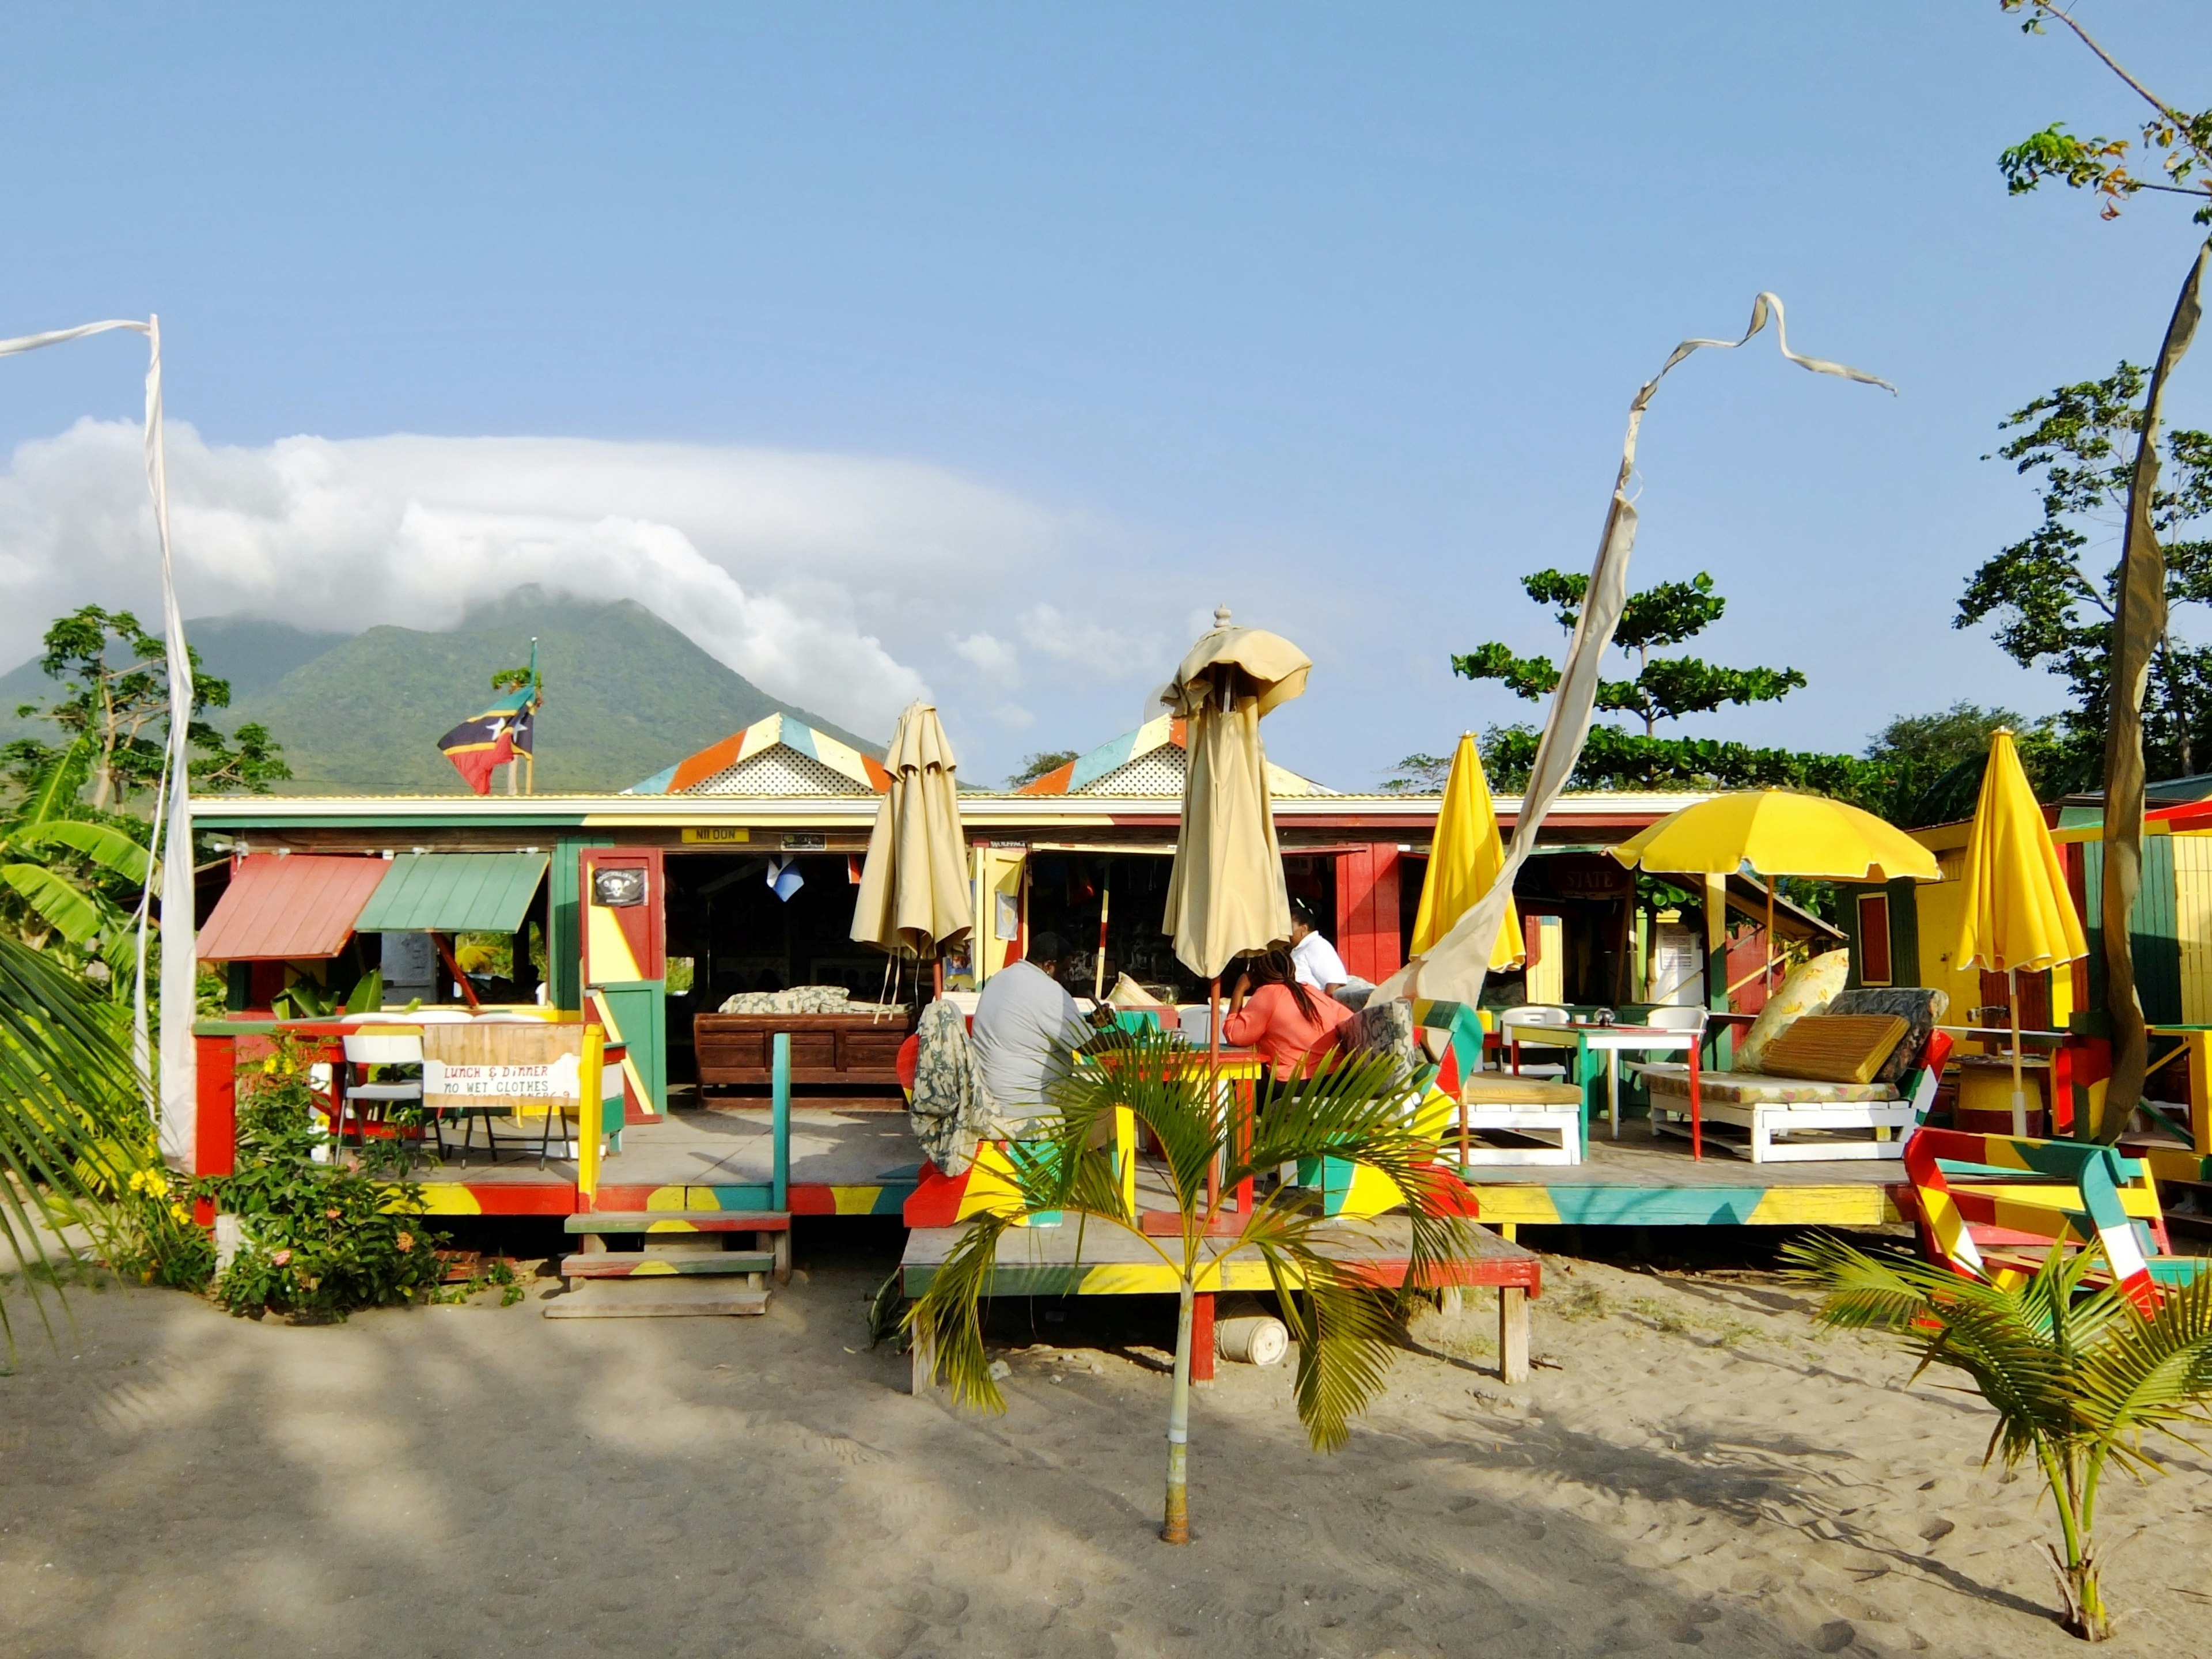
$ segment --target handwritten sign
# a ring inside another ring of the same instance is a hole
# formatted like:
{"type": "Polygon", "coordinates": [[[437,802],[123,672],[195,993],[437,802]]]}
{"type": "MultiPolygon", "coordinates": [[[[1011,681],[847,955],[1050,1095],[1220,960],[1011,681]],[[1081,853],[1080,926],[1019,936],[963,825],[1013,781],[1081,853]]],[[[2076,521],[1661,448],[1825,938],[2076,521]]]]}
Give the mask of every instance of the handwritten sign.
{"type": "Polygon", "coordinates": [[[426,1025],[423,1030],[424,1104],[429,1107],[537,1109],[541,1114],[547,1103],[580,1101],[583,1028],[580,1024],[530,1021],[510,1024],[486,1022],[426,1025]]]}

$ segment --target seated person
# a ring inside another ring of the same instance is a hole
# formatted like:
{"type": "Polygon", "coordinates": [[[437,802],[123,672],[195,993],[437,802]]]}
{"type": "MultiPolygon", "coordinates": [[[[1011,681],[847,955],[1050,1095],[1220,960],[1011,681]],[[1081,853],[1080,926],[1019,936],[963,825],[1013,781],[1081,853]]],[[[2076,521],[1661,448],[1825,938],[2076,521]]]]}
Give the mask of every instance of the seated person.
{"type": "Polygon", "coordinates": [[[1248,957],[1246,970],[1239,978],[1222,1030],[1226,1042],[1257,1049],[1272,1062],[1273,1075],[1279,1080],[1310,1074],[1311,1051],[1352,1016],[1352,1011],[1328,996],[1317,994],[1299,981],[1290,951],[1279,946],[1248,957]]]}
{"type": "Polygon", "coordinates": [[[1001,1119],[1011,1124],[1050,1114],[1054,1091],[1071,1073],[1073,1051],[1092,1036],[1092,1030],[1054,975],[1064,952],[1057,935],[1042,931],[1030,936],[1025,960],[992,975],[980,994],[971,1028],[973,1048],[985,1089],[1001,1119]]]}
{"type": "Polygon", "coordinates": [[[1331,942],[1317,931],[1318,919],[1310,905],[1303,899],[1291,900],[1291,943],[1290,952],[1297,982],[1322,992],[1356,1009],[1364,1004],[1364,995],[1374,988],[1372,982],[1350,974],[1331,942]]]}

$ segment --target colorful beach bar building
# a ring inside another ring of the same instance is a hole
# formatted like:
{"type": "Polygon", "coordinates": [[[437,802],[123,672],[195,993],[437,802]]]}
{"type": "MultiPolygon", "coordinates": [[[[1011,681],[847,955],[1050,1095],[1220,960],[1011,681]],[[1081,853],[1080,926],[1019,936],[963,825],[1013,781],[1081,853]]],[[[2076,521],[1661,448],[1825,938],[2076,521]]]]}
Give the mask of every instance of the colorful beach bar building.
{"type": "MultiPolygon", "coordinates": [[[[874,757],[777,714],[625,791],[579,795],[254,796],[196,801],[196,823],[228,852],[202,887],[203,957],[226,977],[228,1014],[202,1022],[202,1140],[216,1159],[238,1053],[269,1034],[278,1000],[331,1008],[376,969],[389,1020],[452,1021],[477,1000],[514,1027],[531,1020],[592,1026],[611,1063],[600,1128],[540,1133],[528,1157],[441,1163],[419,1175],[435,1212],[506,1214],[788,1210],[791,1214],[901,1214],[921,1170],[900,1112],[894,1061],[914,981],[848,936],[859,870],[886,779],[874,757]],[[787,1120],[769,1120],[775,1072],[764,1024],[787,1037],[787,1120]],[[720,1011],[766,1005],[783,1011],[770,1022],[720,1011]]],[[[962,793],[977,922],[972,947],[946,981],[955,994],[977,989],[1048,930],[1070,947],[1070,988],[1086,991],[1126,974],[1168,1001],[1201,998],[1160,932],[1186,763],[1180,723],[1161,718],[1016,791],[962,793]]],[[[1632,884],[1603,850],[1697,797],[1616,793],[1565,797],[1517,887],[1534,961],[1501,997],[1595,1005],[1705,1000],[1705,972],[1638,909],[1632,884]]],[[[1278,767],[1270,781],[1286,878],[1356,975],[1379,980],[1403,963],[1439,802],[1435,795],[1340,793],[1278,767]]],[[[1853,1170],[1843,1185],[1737,1168],[1601,1179],[1595,1170],[1503,1171],[1491,1208],[1500,1221],[1882,1219],[1882,1187],[1853,1170]]],[[[1756,916],[1759,896],[1730,894],[1730,907],[1756,916]]],[[[1508,794],[1497,805],[1508,834],[1519,803],[1508,794]]]]}

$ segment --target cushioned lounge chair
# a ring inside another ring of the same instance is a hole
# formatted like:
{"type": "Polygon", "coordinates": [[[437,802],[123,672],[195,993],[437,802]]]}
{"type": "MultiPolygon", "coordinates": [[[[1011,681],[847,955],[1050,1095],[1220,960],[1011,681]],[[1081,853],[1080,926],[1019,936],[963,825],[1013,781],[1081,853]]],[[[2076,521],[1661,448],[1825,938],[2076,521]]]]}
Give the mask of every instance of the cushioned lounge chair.
{"type": "Polygon", "coordinates": [[[1908,1030],[1874,1079],[1864,1083],[1838,1083],[1757,1073],[1701,1071],[1694,1089],[1687,1066],[1648,1062],[1638,1067],[1650,1091],[1652,1133],[1689,1133],[1693,1121],[1703,1123],[1705,1141],[1758,1163],[1902,1158],[1906,1139],[1928,1115],[1952,1040],[1933,1029],[1948,1004],[1944,992],[1930,988],[1899,988],[1842,992],[1826,1010],[1833,1014],[1896,1014],[1906,1019],[1908,1030]],[[1743,1132],[1741,1137],[1711,1133],[1717,1127],[1743,1132]]]}

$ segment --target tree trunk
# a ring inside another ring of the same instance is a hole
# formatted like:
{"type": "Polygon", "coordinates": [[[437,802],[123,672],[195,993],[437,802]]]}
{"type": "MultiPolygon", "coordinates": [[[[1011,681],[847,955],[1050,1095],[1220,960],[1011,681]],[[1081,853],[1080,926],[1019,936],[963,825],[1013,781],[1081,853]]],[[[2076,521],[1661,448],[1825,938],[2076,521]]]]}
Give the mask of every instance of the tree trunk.
{"type": "Polygon", "coordinates": [[[1187,1279],[1180,1288],[1177,1331],[1172,1375],[1168,1442],[1169,1458],[1164,1523],[1160,1535],[1164,1542],[1180,1545],[1190,1542],[1187,1481],[1187,1451],[1194,1328],[1194,1288],[1187,1279]]]}
{"type": "Polygon", "coordinates": [[[2112,1632],[2110,1618],[2102,1597],[2100,1567],[2092,1551],[2085,1546],[2078,1560],[2070,1564],[2064,1562],[2057,1550],[2051,1551],[2066,1607],[2061,1623],[2069,1633],[2092,1643],[2108,1639],[2112,1632]]]}
{"type": "Polygon", "coordinates": [[[2199,289],[2212,242],[2200,250],[2181,290],[2148,386],[2132,477],[2112,636],[2109,711],[2105,755],[2101,939],[2106,969],[2107,1006],[2112,1043],[2112,1065],[2102,1121],[2095,1127],[2097,1139],[2112,1143],[2124,1128],[2139,1099],[2148,1069],[2148,1031],[2136,984],[2131,948],[2131,914],[2140,885],[2145,785],[2142,712],[2154,647],[2166,632],[2166,566],[2150,520],[2159,467],[2156,439],[2166,380],[2189,348],[2199,319],[2199,289]]]}

